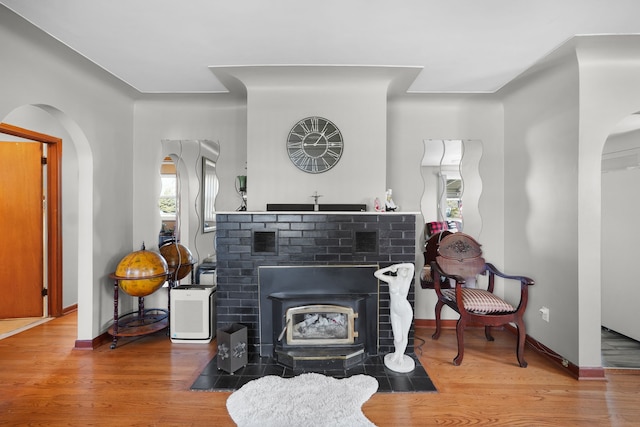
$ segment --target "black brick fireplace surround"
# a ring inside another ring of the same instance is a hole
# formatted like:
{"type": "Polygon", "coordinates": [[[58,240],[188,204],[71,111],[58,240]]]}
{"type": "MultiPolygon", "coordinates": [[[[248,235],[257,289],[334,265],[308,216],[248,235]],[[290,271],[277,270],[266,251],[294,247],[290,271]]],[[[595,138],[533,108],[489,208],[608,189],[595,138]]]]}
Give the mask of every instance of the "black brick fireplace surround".
{"type": "MultiPolygon", "coordinates": [[[[299,213],[272,213],[233,212],[216,214],[217,235],[216,240],[217,264],[217,323],[219,329],[234,323],[244,324],[247,328],[250,354],[260,354],[258,269],[262,266],[314,266],[337,265],[367,265],[376,264],[382,267],[401,262],[415,262],[416,244],[416,215],[412,213],[376,213],[372,212],[344,213],[311,212],[299,213]]],[[[393,337],[390,321],[388,285],[380,280],[379,353],[393,352],[393,337]]],[[[409,349],[413,348],[413,326],[409,333],[409,349]]],[[[414,305],[413,286],[407,298],[414,305]]]]}

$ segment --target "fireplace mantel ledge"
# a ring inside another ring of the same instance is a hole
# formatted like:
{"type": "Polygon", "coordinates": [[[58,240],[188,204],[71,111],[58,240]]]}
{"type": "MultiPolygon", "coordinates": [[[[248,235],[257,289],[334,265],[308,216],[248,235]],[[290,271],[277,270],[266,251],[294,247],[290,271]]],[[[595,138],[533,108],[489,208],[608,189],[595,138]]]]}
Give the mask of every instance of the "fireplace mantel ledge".
{"type": "Polygon", "coordinates": [[[317,214],[321,215],[325,215],[329,214],[334,215],[387,215],[418,215],[422,214],[418,212],[402,211],[387,212],[365,211],[364,212],[358,211],[217,211],[216,214],[229,215],[234,215],[232,214],[241,215],[253,214],[262,215],[288,215],[292,214],[311,215],[317,214]]]}

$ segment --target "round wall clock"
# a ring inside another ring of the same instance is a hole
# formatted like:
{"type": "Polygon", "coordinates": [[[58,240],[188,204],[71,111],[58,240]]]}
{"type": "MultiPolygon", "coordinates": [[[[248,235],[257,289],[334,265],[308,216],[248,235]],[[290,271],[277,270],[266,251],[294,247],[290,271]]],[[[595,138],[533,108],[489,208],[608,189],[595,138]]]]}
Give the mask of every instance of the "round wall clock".
{"type": "Polygon", "coordinates": [[[289,133],[287,141],[287,151],[290,159],[296,167],[303,171],[310,173],[321,173],[330,169],[335,166],[341,157],[343,150],[343,141],[341,133],[335,124],[327,119],[320,117],[313,116],[302,119],[294,125],[289,133]]]}

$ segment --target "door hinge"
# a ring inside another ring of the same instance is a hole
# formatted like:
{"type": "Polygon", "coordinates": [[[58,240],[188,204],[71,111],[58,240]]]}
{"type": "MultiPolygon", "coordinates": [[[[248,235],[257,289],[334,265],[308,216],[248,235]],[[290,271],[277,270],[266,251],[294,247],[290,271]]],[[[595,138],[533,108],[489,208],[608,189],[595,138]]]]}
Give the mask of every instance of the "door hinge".
{"type": "Polygon", "coordinates": [[[42,297],[48,296],[48,290],[47,288],[43,288],[41,293],[42,295],[42,297]]]}
{"type": "Polygon", "coordinates": [[[47,165],[47,157],[42,157],[41,160],[41,164],[43,165],[47,165]]]}

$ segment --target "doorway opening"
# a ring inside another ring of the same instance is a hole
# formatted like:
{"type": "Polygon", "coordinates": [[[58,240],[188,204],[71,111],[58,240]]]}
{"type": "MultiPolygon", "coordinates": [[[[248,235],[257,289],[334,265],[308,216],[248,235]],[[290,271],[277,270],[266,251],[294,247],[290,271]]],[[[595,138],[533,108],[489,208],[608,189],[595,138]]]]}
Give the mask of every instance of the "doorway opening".
{"type": "Polygon", "coordinates": [[[640,290],[633,283],[634,271],[633,266],[636,261],[637,247],[637,236],[640,231],[640,224],[636,219],[640,213],[640,200],[635,195],[635,190],[640,184],[640,112],[628,116],[618,123],[606,139],[602,152],[601,165],[601,348],[603,368],[640,369],[640,326],[635,322],[630,322],[628,317],[636,311],[635,303],[640,297],[640,290]]]}
{"type": "Polygon", "coordinates": [[[47,298],[47,316],[57,317],[62,315],[62,255],[61,212],[61,156],[62,140],[59,138],[0,122],[0,134],[12,136],[24,141],[39,142],[46,145],[47,156],[46,181],[45,191],[47,204],[45,218],[46,224],[46,236],[42,237],[47,243],[44,253],[43,270],[47,272],[44,280],[46,289],[43,293],[47,298]]]}

